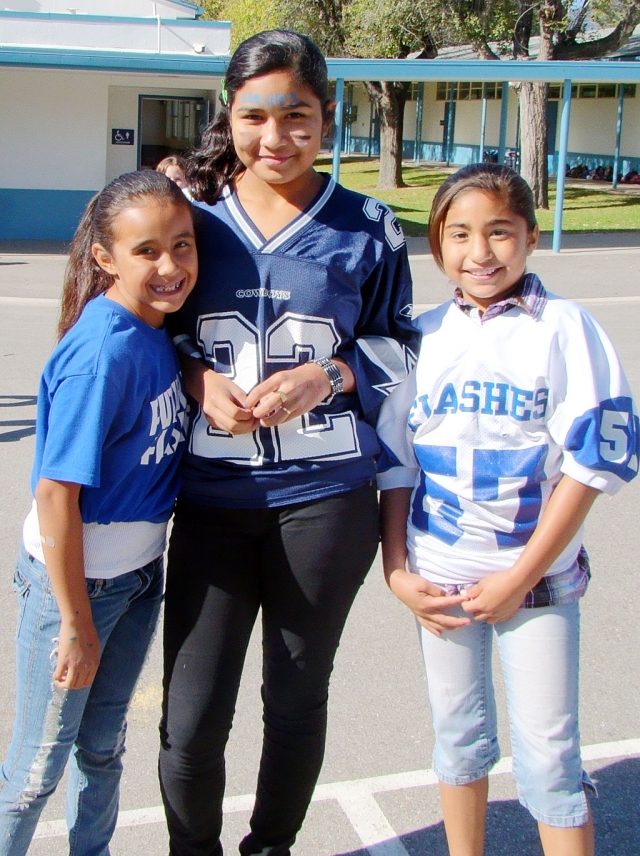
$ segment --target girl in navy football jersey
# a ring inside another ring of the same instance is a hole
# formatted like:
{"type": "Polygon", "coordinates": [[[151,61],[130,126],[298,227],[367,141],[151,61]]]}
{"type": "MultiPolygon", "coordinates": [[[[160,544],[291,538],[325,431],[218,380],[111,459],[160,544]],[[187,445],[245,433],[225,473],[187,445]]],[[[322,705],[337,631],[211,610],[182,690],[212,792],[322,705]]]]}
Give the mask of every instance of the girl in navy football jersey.
{"type": "Polygon", "coordinates": [[[70,855],[106,856],[116,823],[127,709],[156,625],[163,592],[163,554],[167,525],[177,493],[179,456],[184,446],[185,401],[175,349],[163,325],[165,314],[178,310],[196,282],[197,264],[192,207],[176,184],[160,173],[145,171],[120,176],[90,201],[74,238],[63,291],[58,343],[43,371],[38,398],[35,462],[32,479],[35,501],[25,522],[15,581],[19,604],[17,640],[17,710],[12,739],[0,778],[0,855],[25,856],[41,813],[70,760],[67,806],[70,855]]]}
{"type": "Polygon", "coordinates": [[[287,856],[303,820],[321,767],[325,742],[328,684],[336,650],[352,602],[375,556],[379,536],[374,459],[379,450],[374,425],[382,399],[406,375],[416,338],[410,319],[410,277],[403,235],[392,213],[377,201],[343,189],[313,167],[333,113],[324,58],[306,36],[272,30],[250,38],[238,48],[229,65],[220,110],[188,165],[190,186],[201,207],[199,288],[175,319],[175,340],[183,351],[186,386],[192,400],[188,446],[170,546],[165,621],[165,689],[160,772],[173,856],[212,856],[220,853],[225,752],[248,641],[258,613],[262,609],[264,738],[251,830],[239,847],[243,855],[287,856]]]}
{"type": "Polygon", "coordinates": [[[450,856],[482,856],[490,770],[500,757],[491,669],[491,642],[497,638],[505,678],[515,776],[520,800],[536,819],[545,856],[594,856],[594,838],[587,793],[594,788],[581,763],[578,716],[579,601],[589,581],[588,560],[582,546],[583,523],[599,491],[614,494],[638,471],[638,418],[626,379],[609,338],[585,309],[547,292],[535,274],[524,269],[538,238],[532,192],[515,171],[492,163],[464,167],[441,186],[433,202],[428,236],[435,260],[456,287],[454,299],[416,319],[423,337],[417,367],[383,404],[378,430],[385,450],[380,462],[383,562],[388,585],[418,618],[436,738],[433,766],[438,778],[450,856]]]}

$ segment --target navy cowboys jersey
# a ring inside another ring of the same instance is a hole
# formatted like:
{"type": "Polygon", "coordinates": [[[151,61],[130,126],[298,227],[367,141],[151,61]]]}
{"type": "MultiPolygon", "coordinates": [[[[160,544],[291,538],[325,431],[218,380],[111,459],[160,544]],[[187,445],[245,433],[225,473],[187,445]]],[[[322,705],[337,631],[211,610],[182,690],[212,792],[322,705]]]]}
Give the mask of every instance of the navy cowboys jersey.
{"type": "Polygon", "coordinates": [[[227,188],[215,206],[199,205],[198,234],[200,269],[197,287],[171,322],[172,330],[188,335],[210,367],[228,377],[247,392],[275,372],[291,369],[308,360],[338,356],[348,363],[355,374],[357,393],[337,395],[303,416],[272,428],[261,428],[248,435],[233,435],[210,427],[198,405],[191,401],[190,430],[183,468],[183,492],[191,501],[236,507],[263,507],[317,499],[357,487],[375,476],[373,459],[379,452],[374,426],[383,400],[411,369],[418,340],[411,318],[411,281],[404,236],[392,212],[378,201],[346,190],[328,178],[311,206],[277,234],[266,241],[247,216],[234,193],[227,188]]]}

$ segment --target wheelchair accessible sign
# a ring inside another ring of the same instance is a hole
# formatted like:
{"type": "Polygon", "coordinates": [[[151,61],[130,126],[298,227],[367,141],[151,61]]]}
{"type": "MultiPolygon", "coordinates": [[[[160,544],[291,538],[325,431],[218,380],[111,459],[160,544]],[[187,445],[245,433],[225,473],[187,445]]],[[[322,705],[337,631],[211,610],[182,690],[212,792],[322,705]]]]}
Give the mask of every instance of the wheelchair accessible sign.
{"type": "Polygon", "coordinates": [[[134,129],[112,129],[112,145],[134,145],[134,129]]]}

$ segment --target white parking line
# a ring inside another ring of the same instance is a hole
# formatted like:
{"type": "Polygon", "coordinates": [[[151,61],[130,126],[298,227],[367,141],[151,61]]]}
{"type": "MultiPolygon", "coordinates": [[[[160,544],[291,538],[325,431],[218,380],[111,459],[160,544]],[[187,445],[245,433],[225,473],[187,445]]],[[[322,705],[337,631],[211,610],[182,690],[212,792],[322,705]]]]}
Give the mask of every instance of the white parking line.
{"type": "MultiPolygon", "coordinates": [[[[340,805],[363,844],[372,856],[409,856],[375,799],[374,794],[435,785],[438,781],[432,769],[427,769],[348,781],[319,785],[314,792],[313,802],[335,800],[340,805]]],[[[586,761],[593,761],[640,755],[640,738],[582,746],[582,758],[586,761]]],[[[119,812],[117,824],[119,828],[160,823],[164,823],[164,812],[161,806],[119,812]]],[[[41,822],[38,826],[34,838],[48,838],[66,836],[67,832],[65,820],[41,822]]],[[[224,799],[223,809],[226,814],[252,810],[255,796],[248,794],[224,799]]],[[[496,764],[489,775],[494,776],[510,772],[512,768],[512,758],[506,757],[496,764]]]]}
{"type": "Polygon", "coordinates": [[[399,839],[374,797],[370,789],[363,783],[351,782],[335,788],[335,797],[362,843],[373,856],[408,856],[407,850],[399,839]]]}

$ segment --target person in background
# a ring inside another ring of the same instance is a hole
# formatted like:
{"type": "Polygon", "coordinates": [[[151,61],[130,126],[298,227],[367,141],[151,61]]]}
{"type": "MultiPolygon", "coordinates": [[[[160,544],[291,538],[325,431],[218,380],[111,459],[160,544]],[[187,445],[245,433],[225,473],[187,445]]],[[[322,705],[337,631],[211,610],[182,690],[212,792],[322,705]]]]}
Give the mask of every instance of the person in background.
{"type": "Polygon", "coordinates": [[[171,155],[160,161],[156,167],[156,171],[163,173],[180,187],[188,198],[192,199],[185,172],[186,166],[186,161],[182,156],[171,155]]]}

